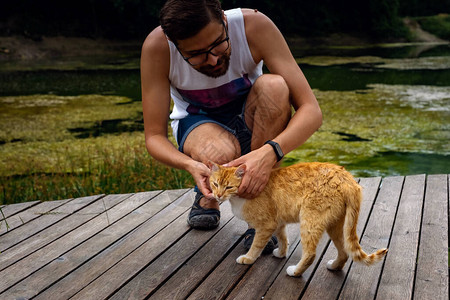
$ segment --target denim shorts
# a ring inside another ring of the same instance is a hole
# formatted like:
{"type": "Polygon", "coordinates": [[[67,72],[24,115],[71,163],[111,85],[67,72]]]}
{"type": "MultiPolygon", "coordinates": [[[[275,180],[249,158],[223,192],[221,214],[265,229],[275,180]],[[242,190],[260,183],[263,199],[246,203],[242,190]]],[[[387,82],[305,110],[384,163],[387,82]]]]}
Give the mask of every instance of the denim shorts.
{"type": "Polygon", "coordinates": [[[179,143],[179,150],[183,153],[183,147],[186,139],[189,133],[201,124],[210,123],[217,124],[235,136],[239,142],[241,149],[241,155],[248,154],[251,150],[251,144],[252,132],[247,126],[244,117],[245,103],[240,114],[229,116],[217,116],[205,114],[190,114],[184,118],[179,120],[178,126],[177,139],[179,143]]]}

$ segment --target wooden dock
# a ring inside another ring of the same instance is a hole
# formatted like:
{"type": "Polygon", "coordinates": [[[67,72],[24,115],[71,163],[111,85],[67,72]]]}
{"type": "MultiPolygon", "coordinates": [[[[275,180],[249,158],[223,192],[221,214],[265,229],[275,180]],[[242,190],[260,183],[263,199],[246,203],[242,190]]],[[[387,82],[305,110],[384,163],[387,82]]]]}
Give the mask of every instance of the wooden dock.
{"type": "Polygon", "coordinates": [[[369,267],[348,261],[343,271],[331,272],[326,269],[326,262],[334,258],[336,250],[325,234],[318,248],[315,262],[300,279],[289,277],[286,273],[287,266],[297,263],[301,255],[298,225],[289,225],[290,249],[288,259],[279,259],[269,255],[261,256],[253,266],[236,265],[235,259],[245,251],[242,245],[242,236],[248,225],[233,216],[228,203],[223,203],[220,227],[213,231],[195,231],[187,226],[186,220],[194,195],[192,190],[169,190],[120,195],[102,195],[73,199],[15,204],[1,207],[10,229],[0,217],[0,299],[165,299],[376,299],[449,299],[449,246],[448,242],[449,206],[449,175],[415,175],[380,178],[361,178],[360,183],[364,189],[364,197],[358,227],[362,247],[367,252],[384,247],[390,248],[386,258],[379,264],[369,267]]]}

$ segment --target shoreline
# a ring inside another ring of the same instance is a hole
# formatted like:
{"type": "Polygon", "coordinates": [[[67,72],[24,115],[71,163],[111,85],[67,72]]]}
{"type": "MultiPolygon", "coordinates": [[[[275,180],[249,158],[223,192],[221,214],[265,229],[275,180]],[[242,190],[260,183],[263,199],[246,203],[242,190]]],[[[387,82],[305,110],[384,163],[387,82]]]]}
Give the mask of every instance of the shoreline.
{"type": "MultiPolygon", "coordinates": [[[[132,55],[139,56],[142,44],[144,40],[131,40],[127,41],[119,40],[96,39],[81,37],[65,37],[61,36],[49,37],[42,37],[35,39],[17,35],[15,36],[0,36],[0,62],[28,61],[35,60],[55,59],[87,56],[132,55]]],[[[409,42],[404,39],[381,41],[377,41],[345,34],[333,34],[326,37],[307,38],[295,36],[291,36],[285,37],[287,42],[290,47],[300,49],[322,48],[348,46],[349,47],[369,47],[372,45],[383,43],[388,43],[409,42]]]]}
{"type": "MultiPolygon", "coordinates": [[[[69,58],[74,57],[97,56],[128,56],[139,57],[142,45],[146,38],[131,40],[116,40],[101,38],[96,39],[85,37],[39,36],[11,35],[13,36],[0,36],[0,62],[7,62],[69,58]]],[[[333,33],[326,36],[314,37],[306,37],[291,35],[286,35],[285,38],[289,46],[294,49],[317,49],[335,47],[350,47],[361,48],[372,47],[383,44],[414,43],[439,43],[441,44],[450,43],[450,41],[441,39],[429,32],[423,30],[418,22],[412,18],[405,17],[402,22],[409,31],[408,37],[398,38],[373,39],[366,36],[346,33],[333,33]]]]}

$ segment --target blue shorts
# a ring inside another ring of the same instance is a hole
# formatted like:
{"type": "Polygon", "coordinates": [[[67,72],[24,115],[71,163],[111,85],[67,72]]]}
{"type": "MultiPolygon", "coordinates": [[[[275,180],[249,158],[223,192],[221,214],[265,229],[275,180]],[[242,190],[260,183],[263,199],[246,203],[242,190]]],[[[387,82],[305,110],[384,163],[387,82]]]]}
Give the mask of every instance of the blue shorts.
{"type": "Polygon", "coordinates": [[[241,155],[248,154],[251,150],[251,143],[252,133],[245,123],[244,114],[245,105],[244,103],[241,113],[233,116],[216,116],[205,114],[190,114],[184,118],[179,120],[178,126],[177,139],[179,143],[179,150],[183,153],[183,147],[188,134],[194,129],[200,125],[206,123],[213,123],[220,126],[235,136],[239,142],[241,149],[241,155]]]}

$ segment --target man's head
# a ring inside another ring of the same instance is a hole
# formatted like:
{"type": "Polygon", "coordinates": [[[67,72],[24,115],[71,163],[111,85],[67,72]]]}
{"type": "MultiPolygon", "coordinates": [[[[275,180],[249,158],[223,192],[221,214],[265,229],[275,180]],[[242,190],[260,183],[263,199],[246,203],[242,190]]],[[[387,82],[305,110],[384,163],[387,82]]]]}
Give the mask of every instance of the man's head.
{"type": "Polygon", "coordinates": [[[179,40],[183,40],[192,37],[197,34],[200,30],[213,21],[221,23],[223,12],[219,0],[167,0],[160,12],[160,23],[163,30],[170,40],[176,44],[179,40]]]}
{"type": "Polygon", "coordinates": [[[160,21],[162,29],[167,36],[176,46],[183,58],[196,70],[210,77],[219,77],[226,73],[229,63],[231,53],[229,40],[223,12],[219,0],[168,0],[163,7],[160,13],[160,21]]]}

